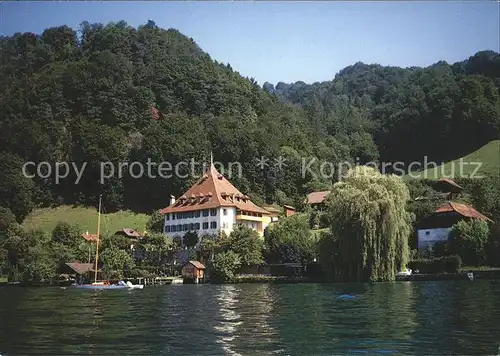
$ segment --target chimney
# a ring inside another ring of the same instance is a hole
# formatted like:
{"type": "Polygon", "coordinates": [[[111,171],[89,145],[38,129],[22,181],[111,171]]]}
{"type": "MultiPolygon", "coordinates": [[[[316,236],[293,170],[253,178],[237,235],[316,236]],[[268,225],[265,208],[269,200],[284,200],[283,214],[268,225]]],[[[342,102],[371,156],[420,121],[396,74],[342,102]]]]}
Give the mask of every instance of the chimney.
{"type": "Polygon", "coordinates": [[[175,201],[175,198],[172,194],[170,197],[170,206],[174,205],[175,201]]]}

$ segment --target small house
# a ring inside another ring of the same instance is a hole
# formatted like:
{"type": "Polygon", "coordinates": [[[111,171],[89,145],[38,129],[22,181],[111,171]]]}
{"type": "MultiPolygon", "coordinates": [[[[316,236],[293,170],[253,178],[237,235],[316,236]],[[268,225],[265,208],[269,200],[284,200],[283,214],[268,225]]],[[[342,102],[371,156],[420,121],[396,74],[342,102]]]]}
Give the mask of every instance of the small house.
{"type": "Polygon", "coordinates": [[[461,194],[464,189],[464,188],[451,179],[445,178],[440,178],[435,187],[439,192],[446,193],[451,201],[453,199],[455,198],[459,195],[461,194]]]}
{"type": "Polygon", "coordinates": [[[296,210],[294,207],[288,205],[284,205],[284,213],[286,217],[288,217],[294,215],[296,210]]]}
{"type": "Polygon", "coordinates": [[[93,242],[97,241],[97,234],[89,234],[88,230],[86,233],[81,235],[81,237],[85,239],[86,241],[93,242]]]}
{"type": "Polygon", "coordinates": [[[491,220],[474,209],[473,207],[460,203],[449,201],[440,206],[431,214],[422,219],[416,224],[417,240],[417,249],[424,249],[438,242],[447,241],[449,234],[452,229],[453,225],[462,220],[466,220],[477,219],[485,221],[491,221],[491,220]]]}
{"type": "Polygon", "coordinates": [[[181,274],[184,280],[184,283],[193,283],[197,284],[203,282],[206,268],[201,262],[197,261],[189,261],[184,264],[181,270],[181,274]]]}
{"type": "Polygon", "coordinates": [[[306,198],[305,203],[305,204],[317,209],[322,210],[323,210],[325,206],[324,203],[325,199],[330,192],[329,190],[327,191],[322,191],[309,193],[306,198]]]}
{"type": "Polygon", "coordinates": [[[142,236],[136,230],[129,228],[123,228],[115,232],[115,235],[118,235],[126,237],[133,240],[137,240],[141,238],[142,236]]]}

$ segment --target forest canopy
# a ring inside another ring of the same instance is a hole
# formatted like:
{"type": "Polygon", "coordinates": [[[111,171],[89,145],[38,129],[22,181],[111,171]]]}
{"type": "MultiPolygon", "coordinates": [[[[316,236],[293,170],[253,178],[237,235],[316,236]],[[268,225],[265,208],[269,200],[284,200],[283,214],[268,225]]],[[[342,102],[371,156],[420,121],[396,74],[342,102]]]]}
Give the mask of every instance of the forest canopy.
{"type": "MultiPolygon", "coordinates": [[[[0,167],[7,168],[0,170],[0,207],[9,208],[20,222],[34,206],[48,206],[54,204],[96,205],[98,195],[103,193],[108,209],[128,209],[149,212],[168,205],[168,196],[181,194],[194,180],[176,177],[134,179],[128,172],[99,184],[99,162],[178,162],[191,159],[204,160],[212,153],[220,163],[241,162],[243,176],[230,178],[238,188],[257,202],[299,204],[310,187],[328,185],[336,180],[316,174],[300,174],[301,158],[337,163],[341,162],[422,161],[424,156],[439,162],[461,156],[499,137],[500,117],[500,54],[490,51],[480,52],[462,62],[451,64],[439,62],[426,68],[400,68],[371,64],[357,63],[340,71],[333,80],[309,85],[302,82],[259,85],[253,78],[246,78],[226,64],[215,61],[192,40],[174,29],[161,29],[151,21],[135,29],[122,21],[105,25],[83,22],[77,30],[64,26],[47,29],[40,34],[20,33],[0,38],[0,104],[0,167]],[[62,161],[88,164],[78,185],[74,185],[76,173],[72,172],[58,184],[53,179],[36,177],[32,180],[20,178],[22,163],[27,161],[56,163],[62,161]],[[288,164],[280,170],[273,163],[260,168],[254,160],[266,156],[270,162],[283,156],[288,164]],[[152,120],[151,107],[160,111],[159,120],[152,120]]],[[[312,173],[318,173],[318,165],[312,165],[312,173]]]]}

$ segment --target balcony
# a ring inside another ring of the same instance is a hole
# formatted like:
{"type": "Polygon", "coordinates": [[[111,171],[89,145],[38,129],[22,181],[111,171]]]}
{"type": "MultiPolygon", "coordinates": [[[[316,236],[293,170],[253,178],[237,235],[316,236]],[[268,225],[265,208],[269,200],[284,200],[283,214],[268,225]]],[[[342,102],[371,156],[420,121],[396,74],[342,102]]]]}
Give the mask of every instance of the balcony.
{"type": "Polygon", "coordinates": [[[236,220],[249,221],[261,222],[262,221],[262,217],[246,215],[245,215],[240,214],[236,215],[236,220]]]}

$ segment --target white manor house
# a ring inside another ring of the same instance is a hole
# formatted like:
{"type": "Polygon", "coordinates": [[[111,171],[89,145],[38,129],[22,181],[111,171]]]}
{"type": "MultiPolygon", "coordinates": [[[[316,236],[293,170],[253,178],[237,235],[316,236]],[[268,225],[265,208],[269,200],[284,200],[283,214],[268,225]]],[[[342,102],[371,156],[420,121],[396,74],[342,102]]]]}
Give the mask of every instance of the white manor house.
{"type": "Polygon", "coordinates": [[[217,234],[223,231],[228,236],[236,224],[245,225],[255,230],[261,237],[268,224],[275,220],[275,214],[254,204],[250,199],[231,184],[223,175],[218,172],[212,162],[204,175],[180,197],[176,200],[172,195],[169,206],[160,211],[164,216],[164,234],[173,237],[182,237],[189,231],[196,231],[200,237],[206,234],[217,234]]]}

